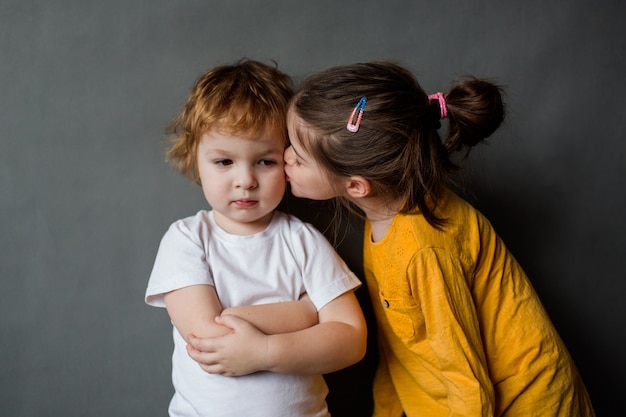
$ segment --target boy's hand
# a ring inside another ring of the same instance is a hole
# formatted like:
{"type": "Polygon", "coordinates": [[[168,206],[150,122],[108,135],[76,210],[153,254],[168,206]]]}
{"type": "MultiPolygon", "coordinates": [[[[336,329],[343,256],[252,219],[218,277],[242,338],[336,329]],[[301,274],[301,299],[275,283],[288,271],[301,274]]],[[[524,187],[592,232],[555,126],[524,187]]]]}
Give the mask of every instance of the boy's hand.
{"type": "Polygon", "coordinates": [[[231,332],[223,336],[201,339],[191,335],[187,347],[188,354],[194,360],[199,363],[202,369],[209,373],[227,376],[239,376],[269,369],[268,336],[246,321],[233,315],[216,316],[217,323],[230,329],[231,332]]]}

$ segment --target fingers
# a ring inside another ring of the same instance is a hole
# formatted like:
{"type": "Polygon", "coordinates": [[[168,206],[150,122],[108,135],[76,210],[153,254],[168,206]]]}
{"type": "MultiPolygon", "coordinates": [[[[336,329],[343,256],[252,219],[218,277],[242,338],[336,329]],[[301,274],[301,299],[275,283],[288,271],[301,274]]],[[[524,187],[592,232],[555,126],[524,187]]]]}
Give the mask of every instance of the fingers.
{"type": "Polygon", "coordinates": [[[216,352],[217,347],[212,339],[201,339],[192,335],[188,339],[187,352],[190,357],[201,365],[209,367],[213,366],[220,361],[216,352]]]}
{"type": "Polygon", "coordinates": [[[205,352],[195,349],[191,344],[187,344],[187,353],[194,361],[198,362],[198,365],[206,372],[212,374],[217,374],[226,375],[226,371],[221,363],[219,362],[219,358],[217,354],[213,352],[205,352]]]}
{"type": "Polygon", "coordinates": [[[207,365],[199,364],[200,368],[204,371],[210,374],[214,374],[219,375],[231,377],[232,376],[237,376],[239,375],[228,371],[222,366],[218,364],[212,365],[207,365]]]}
{"type": "Polygon", "coordinates": [[[233,315],[227,314],[223,315],[217,316],[215,318],[216,323],[229,328],[234,331],[238,327],[247,323],[245,320],[233,315]]]}
{"type": "Polygon", "coordinates": [[[194,335],[190,335],[188,338],[188,347],[190,346],[197,351],[202,352],[210,352],[214,351],[214,339],[210,338],[202,338],[204,339],[199,338],[194,335]]]}

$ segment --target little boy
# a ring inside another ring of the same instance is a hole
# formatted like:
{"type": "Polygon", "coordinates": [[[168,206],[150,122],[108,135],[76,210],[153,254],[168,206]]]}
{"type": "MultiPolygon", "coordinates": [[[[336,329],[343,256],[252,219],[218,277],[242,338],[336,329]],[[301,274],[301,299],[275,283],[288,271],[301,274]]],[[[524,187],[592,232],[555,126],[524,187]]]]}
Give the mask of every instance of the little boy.
{"type": "Polygon", "coordinates": [[[294,217],[275,210],[284,195],[286,185],[283,156],[287,141],[285,119],[292,88],[290,78],[276,68],[247,59],[231,66],[218,67],[207,72],[196,83],[184,108],[171,127],[175,139],[168,151],[168,157],[183,174],[199,182],[211,210],[200,210],[196,215],[174,222],[162,239],[144,299],[149,305],[166,308],[174,326],[173,383],[175,390],[169,409],[170,416],[303,416],[329,416],[325,400],[328,390],[321,374],[347,366],[361,359],[365,350],[366,327],[353,291],[361,284],[318,231],[294,217]],[[187,353],[188,338],[227,335],[235,331],[217,323],[215,318],[227,314],[245,319],[260,331],[258,356],[239,358],[250,363],[250,375],[229,378],[227,370],[218,367],[211,373],[206,372],[187,353]],[[311,338],[310,351],[291,352],[294,339],[311,338]]]}

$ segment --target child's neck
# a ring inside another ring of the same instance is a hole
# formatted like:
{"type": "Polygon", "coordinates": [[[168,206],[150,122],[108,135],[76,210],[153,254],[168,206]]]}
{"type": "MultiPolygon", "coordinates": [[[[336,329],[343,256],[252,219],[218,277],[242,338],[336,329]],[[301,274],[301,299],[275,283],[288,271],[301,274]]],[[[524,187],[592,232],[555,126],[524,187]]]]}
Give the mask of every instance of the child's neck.
{"type": "Polygon", "coordinates": [[[248,222],[241,222],[228,217],[219,212],[220,211],[213,210],[213,216],[217,225],[226,232],[232,235],[239,235],[244,236],[256,234],[266,230],[271,222],[275,211],[273,211],[258,219],[248,222]]]}
{"type": "Polygon", "coordinates": [[[399,211],[402,203],[390,203],[387,201],[382,201],[371,199],[369,200],[358,201],[354,203],[361,208],[365,214],[371,226],[371,241],[376,242],[382,240],[385,236],[391,225],[395,216],[399,211]]]}

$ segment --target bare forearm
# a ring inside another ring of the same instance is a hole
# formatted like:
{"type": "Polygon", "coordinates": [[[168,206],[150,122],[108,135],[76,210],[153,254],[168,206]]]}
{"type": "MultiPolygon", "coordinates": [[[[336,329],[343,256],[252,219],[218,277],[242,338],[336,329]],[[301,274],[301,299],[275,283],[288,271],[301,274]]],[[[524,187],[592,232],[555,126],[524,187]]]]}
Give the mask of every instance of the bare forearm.
{"type": "Polygon", "coordinates": [[[323,374],[333,372],[351,365],[362,359],[365,354],[366,346],[366,333],[365,326],[354,326],[341,322],[326,322],[298,332],[272,335],[268,337],[268,370],[275,372],[294,372],[306,374],[323,374]]]}
{"type": "Polygon", "coordinates": [[[316,309],[307,297],[298,301],[274,303],[269,304],[231,307],[224,310],[221,315],[234,315],[247,321],[266,334],[289,333],[308,328],[318,323],[318,317],[316,309]]]}

